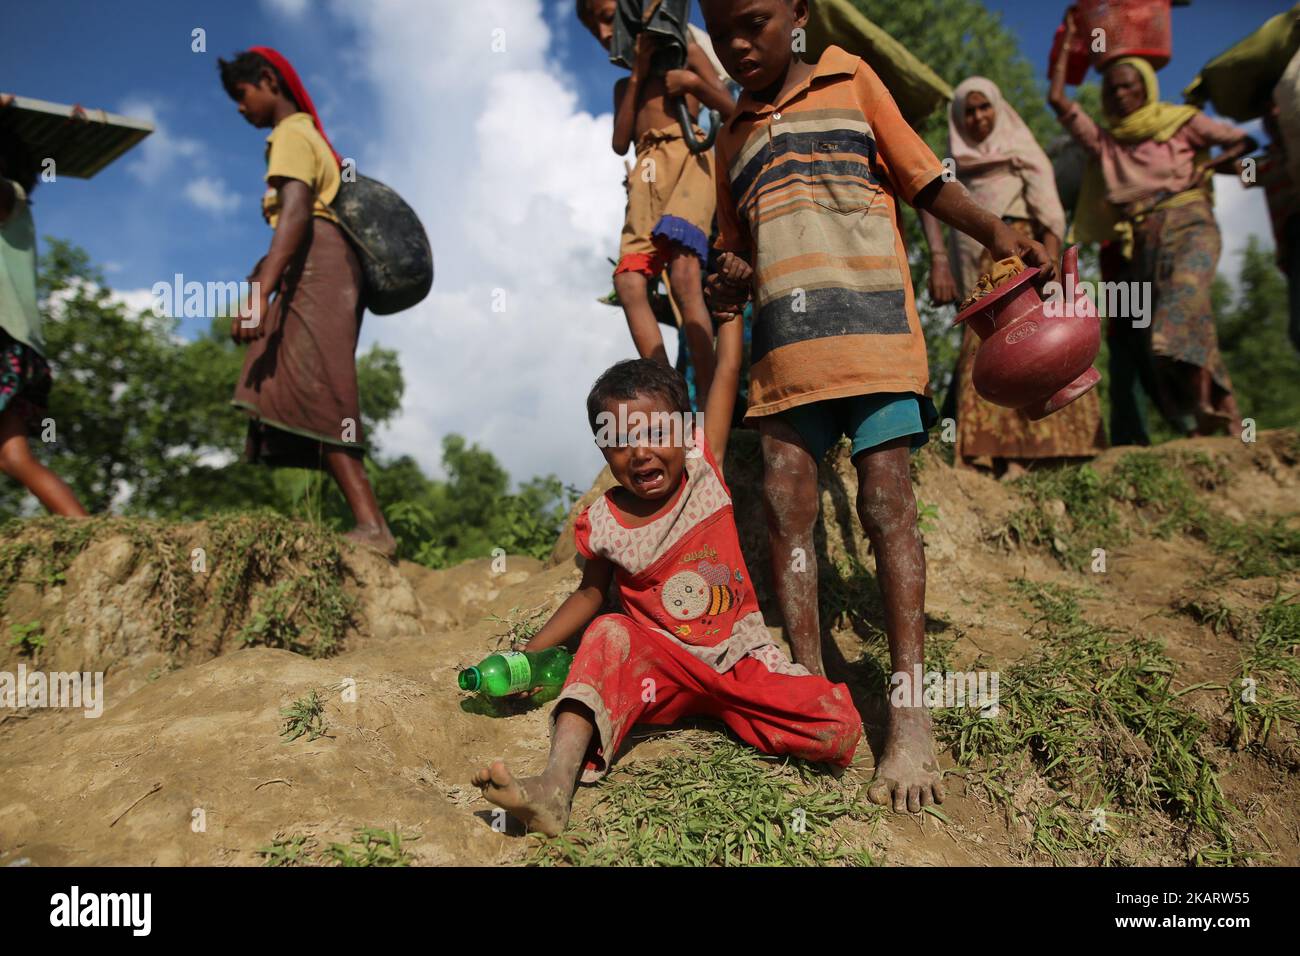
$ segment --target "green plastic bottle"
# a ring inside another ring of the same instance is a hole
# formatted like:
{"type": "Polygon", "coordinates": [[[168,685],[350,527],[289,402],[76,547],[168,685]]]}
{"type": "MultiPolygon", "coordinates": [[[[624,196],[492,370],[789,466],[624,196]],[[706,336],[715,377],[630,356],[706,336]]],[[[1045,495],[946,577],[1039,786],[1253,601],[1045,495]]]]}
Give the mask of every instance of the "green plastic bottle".
{"type": "Polygon", "coordinates": [[[556,691],[563,686],[573,658],[565,648],[557,646],[536,652],[513,651],[489,656],[476,666],[463,669],[458,676],[458,684],[461,690],[478,692],[487,697],[501,697],[541,687],[543,692],[556,691]]]}

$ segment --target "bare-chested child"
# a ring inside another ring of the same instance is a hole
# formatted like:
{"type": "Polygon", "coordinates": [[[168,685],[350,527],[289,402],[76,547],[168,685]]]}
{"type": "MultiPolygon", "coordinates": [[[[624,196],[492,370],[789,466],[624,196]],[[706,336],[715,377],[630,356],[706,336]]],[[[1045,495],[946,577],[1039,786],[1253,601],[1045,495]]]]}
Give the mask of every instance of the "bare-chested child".
{"type": "MultiPolygon", "coordinates": [[[[685,97],[690,116],[697,117],[702,104],[729,118],[734,103],[704,51],[694,43],[689,44],[686,68],[659,73],[654,67],[655,46],[646,32],[637,37],[636,59],[631,75],[615,84],[613,149],[621,157],[635,141],[637,161],[628,178],[628,202],[614,284],[639,356],[668,364],[667,353],[649,298],[651,285],[667,267],[671,293],[681,318],[700,397],[709,395],[714,361],[713,328],[702,292],[702,272],[706,259],[716,196],[711,152],[692,154],[670,105],[675,97],[685,97]]],[[[579,18],[607,50],[612,42],[617,0],[576,0],[579,18]]]]}
{"type": "Polygon", "coordinates": [[[586,560],[581,583],[527,646],[530,651],[552,647],[582,632],[581,643],[551,717],[553,745],[543,774],[518,780],[501,760],[479,770],[472,779],[488,800],[506,809],[530,829],[554,836],[566,827],[579,774],[585,783],[598,779],[607,769],[634,723],[669,724],[692,714],[718,718],[745,741],[769,754],[788,754],[841,767],[850,763],[862,729],[848,689],[791,663],[764,626],[751,578],[742,556],[729,491],[721,472],[737,388],[743,331],[740,321],[729,320],[719,328],[716,370],[701,430],[689,408],[684,380],[676,371],[646,358],[619,362],[599,377],[587,400],[588,418],[617,485],[580,514],[575,531],[577,547],[586,560]],[[616,582],[624,613],[597,616],[612,578],[616,582]]]}
{"type": "MultiPolygon", "coordinates": [[[[720,319],[755,299],[748,416],[760,429],[773,576],[796,660],[815,674],[823,674],[813,533],[819,510],[818,461],[847,433],[859,482],[856,511],[875,552],[893,673],[907,681],[923,662],[925,561],[909,470],[910,451],[926,442],[926,428],[938,416],[926,394],[928,367],[899,220],[898,196],[989,247],[996,261],[1014,254],[1054,275],[1045,250],[975,204],[958,182],[944,182],[940,162],[902,117],[890,93],[868,65],[834,45],[814,64],[793,57],[791,32],[806,25],[809,0],[702,0],[701,7],[717,56],[744,89],[732,120],[717,139],[719,249],[753,264],[752,282],[737,282],[725,271],[709,279],[710,304],[720,319]]],[[[925,707],[893,707],[869,796],[876,802],[915,812],[945,797],[925,707]]]]}

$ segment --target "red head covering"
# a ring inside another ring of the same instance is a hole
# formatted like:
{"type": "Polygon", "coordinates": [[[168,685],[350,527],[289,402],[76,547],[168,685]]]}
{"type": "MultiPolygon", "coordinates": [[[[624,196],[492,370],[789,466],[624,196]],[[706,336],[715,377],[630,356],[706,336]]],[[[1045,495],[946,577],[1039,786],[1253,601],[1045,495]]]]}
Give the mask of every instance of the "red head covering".
{"type": "Polygon", "coordinates": [[[249,51],[259,55],[268,61],[277,71],[283,79],[289,93],[302,111],[310,115],[316,128],[333,154],[341,169],[342,163],[341,158],[324,132],[322,124],[310,97],[293,67],[286,58],[273,48],[261,46],[249,47],[249,51]]]}

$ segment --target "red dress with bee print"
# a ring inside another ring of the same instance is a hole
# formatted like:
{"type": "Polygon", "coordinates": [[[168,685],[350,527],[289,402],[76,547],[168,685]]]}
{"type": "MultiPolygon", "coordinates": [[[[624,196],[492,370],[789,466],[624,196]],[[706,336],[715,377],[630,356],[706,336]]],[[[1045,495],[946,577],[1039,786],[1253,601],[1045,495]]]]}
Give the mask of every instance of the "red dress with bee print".
{"type": "Polygon", "coordinates": [[[742,554],[729,491],[701,430],[696,430],[694,448],[687,453],[682,484],[657,518],[639,527],[629,527],[609,491],[578,516],[575,531],[577,549],[587,558],[611,561],[624,613],[600,616],[587,628],[560,698],[581,702],[594,713],[598,737],[584,767],[583,780],[598,779],[634,722],[667,724],[689,715],[715,716],[759,750],[848,765],[862,728],[847,688],[813,675],[790,660],[765,627],[742,554]]]}

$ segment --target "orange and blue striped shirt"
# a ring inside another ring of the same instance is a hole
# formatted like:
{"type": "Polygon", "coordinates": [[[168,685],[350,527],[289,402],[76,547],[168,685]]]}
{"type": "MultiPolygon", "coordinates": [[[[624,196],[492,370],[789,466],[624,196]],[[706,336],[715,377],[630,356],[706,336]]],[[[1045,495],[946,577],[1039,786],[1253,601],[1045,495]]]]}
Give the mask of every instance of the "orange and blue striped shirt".
{"type": "Polygon", "coordinates": [[[925,393],[929,378],[924,339],[916,309],[896,195],[909,201],[944,170],[931,150],[902,117],[890,93],[871,68],[839,47],[829,46],[808,80],[771,105],[742,94],[735,116],[721,130],[716,144],[718,248],[746,256],[755,268],[754,319],[748,418],[771,415],[805,403],[876,392],[925,393]]]}

